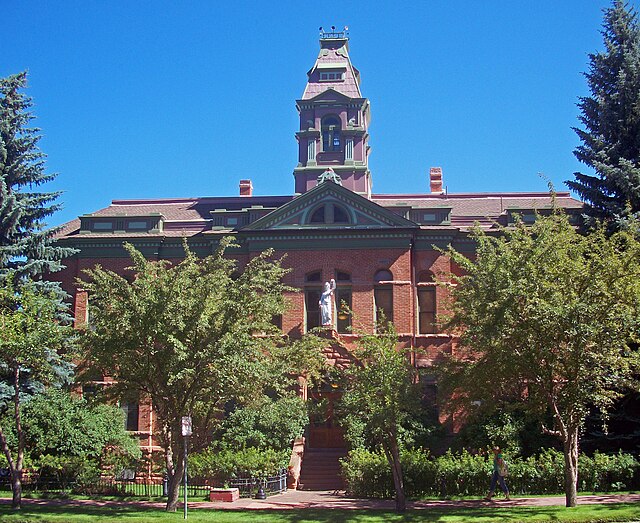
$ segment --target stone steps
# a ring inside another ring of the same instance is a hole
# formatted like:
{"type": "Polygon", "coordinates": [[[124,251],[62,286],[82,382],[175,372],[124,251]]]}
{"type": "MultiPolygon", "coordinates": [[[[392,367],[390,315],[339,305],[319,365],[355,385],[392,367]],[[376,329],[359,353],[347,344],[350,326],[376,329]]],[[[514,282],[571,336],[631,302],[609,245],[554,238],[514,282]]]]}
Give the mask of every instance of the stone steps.
{"type": "Polygon", "coordinates": [[[341,469],[339,459],[345,457],[347,453],[346,449],[307,449],[304,454],[302,464],[298,489],[303,490],[340,490],[344,488],[344,483],[340,475],[341,469]]]}

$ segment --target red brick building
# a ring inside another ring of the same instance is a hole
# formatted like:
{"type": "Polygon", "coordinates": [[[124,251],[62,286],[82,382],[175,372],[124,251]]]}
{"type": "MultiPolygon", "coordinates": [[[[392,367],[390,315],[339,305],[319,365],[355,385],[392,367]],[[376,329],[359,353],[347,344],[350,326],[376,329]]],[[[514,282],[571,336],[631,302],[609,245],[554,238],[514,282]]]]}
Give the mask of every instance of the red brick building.
{"type": "MultiPolygon", "coordinates": [[[[57,241],[80,251],[67,261],[67,269],[56,276],[73,297],[76,322],[83,323],[87,317],[87,296],[73,285],[82,270],[98,264],[120,272],[131,262],[121,244],[128,240],[151,259],[180,259],[184,237],[194,251],[204,256],[213,252],[222,236],[233,235],[241,247],[236,252],[241,262],[270,247],[278,254],[287,253],[286,264],[292,269],[285,282],[303,291],[289,296],[291,307],[282,318],[282,331],[297,336],[320,324],[319,298],[323,283],[333,278],[337,281],[333,319],[333,334],[327,344],[327,357],[334,362],[346,360],[355,335],[349,333],[351,317],[339,314],[335,303],[346,302],[354,312],[359,327],[372,332],[379,309],[393,321],[404,346],[422,349],[414,364],[426,368],[440,351],[452,351],[453,342],[450,335],[438,330],[437,320],[445,301],[446,288],[436,286],[433,278],[456,270],[438,250],[452,244],[458,251],[474,251],[467,232],[475,222],[487,230],[511,223],[517,213],[525,222],[535,218],[535,212],[551,208],[551,199],[548,193],[449,193],[444,190],[442,169],[431,168],[424,187],[411,194],[373,194],[372,177],[368,167],[370,103],[360,92],[360,76],[349,57],[348,39],[344,33],[323,33],[320,40],[320,52],[309,74],[302,98],[295,102],[301,120],[296,136],[299,146],[293,194],[280,196],[254,196],[251,180],[240,180],[238,196],[195,198],[114,200],[110,206],[81,216],[65,225],[57,241]]],[[[144,449],[154,448],[152,409],[125,404],[129,428],[138,432],[144,449]]],[[[339,445],[339,430],[317,426],[308,441],[313,446],[339,445]]],[[[578,210],[582,205],[567,193],[557,193],[556,204],[570,210],[578,210]]]]}

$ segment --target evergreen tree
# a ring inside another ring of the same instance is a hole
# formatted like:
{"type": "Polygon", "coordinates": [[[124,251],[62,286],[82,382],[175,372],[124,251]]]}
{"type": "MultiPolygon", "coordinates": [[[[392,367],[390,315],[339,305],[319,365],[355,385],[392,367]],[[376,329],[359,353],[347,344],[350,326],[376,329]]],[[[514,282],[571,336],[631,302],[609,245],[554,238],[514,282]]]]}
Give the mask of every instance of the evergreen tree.
{"type": "Polygon", "coordinates": [[[631,215],[640,216],[640,32],[636,12],[621,0],[614,0],[611,7],[604,10],[603,37],[606,51],[589,54],[590,62],[589,71],[585,74],[591,95],[579,98],[580,120],[585,129],[574,128],[582,143],[573,151],[578,160],[594,170],[595,174],[574,173],[575,179],[566,183],[586,202],[585,210],[590,219],[607,219],[612,230],[619,228],[631,215]]]}
{"type": "Polygon", "coordinates": [[[10,272],[18,276],[14,281],[19,284],[24,276],[36,277],[46,272],[55,272],[61,268],[60,259],[73,253],[73,249],[57,247],[53,243],[54,229],[46,229],[44,220],[61,207],[56,202],[60,192],[37,192],[38,187],[55,178],[55,174],[45,174],[44,152],[39,151],[40,129],[28,127],[34,117],[30,110],[33,101],[21,91],[27,86],[27,73],[23,72],[0,79],[0,279],[5,279],[10,272]]]}

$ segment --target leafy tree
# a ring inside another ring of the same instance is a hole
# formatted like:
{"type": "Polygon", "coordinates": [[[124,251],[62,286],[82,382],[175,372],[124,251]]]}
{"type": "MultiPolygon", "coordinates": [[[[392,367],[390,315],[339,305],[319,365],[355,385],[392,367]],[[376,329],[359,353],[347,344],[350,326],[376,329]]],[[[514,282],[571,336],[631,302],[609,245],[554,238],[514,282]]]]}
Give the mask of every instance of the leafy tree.
{"type": "Polygon", "coordinates": [[[33,381],[41,385],[58,383],[64,374],[61,370],[68,366],[60,351],[69,349],[74,330],[59,321],[60,303],[55,295],[42,293],[33,286],[23,285],[19,293],[14,290],[12,278],[8,277],[0,286],[0,370],[8,377],[11,395],[0,397],[0,414],[11,412],[9,419],[17,439],[15,448],[10,448],[7,440],[5,419],[0,426],[0,443],[11,472],[11,479],[13,494],[12,506],[16,509],[20,508],[22,492],[22,477],[26,442],[22,418],[22,407],[25,389],[29,389],[33,381]],[[23,379],[26,372],[28,380],[23,379]]]}
{"type": "Polygon", "coordinates": [[[294,439],[302,434],[309,422],[309,418],[306,405],[303,399],[294,394],[290,394],[274,400],[269,397],[265,396],[250,404],[232,411],[224,420],[220,429],[220,439],[223,445],[233,449],[249,447],[268,449],[273,449],[279,451],[290,449],[294,439]]]}
{"type": "Polygon", "coordinates": [[[261,396],[265,388],[284,388],[290,376],[274,373],[286,369],[292,374],[310,370],[321,354],[311,354],[308,361],[297,354],[300,369],[293,369],[292,361],[275,363],[279,356],[291,352],[280,347],[282,336],[254,335],[258,333],[278,334],[271,318],[285,311],[284,291],[288,289],[281,281],[286,272],[280,261],[271,261],[269,252],[255,256],[240,271],[236,261],[224,255],[232,240],[222,240],[216,253],[201,260],[185,246],[185,259],[174,266],[165,261],[148,261],[131,245],[126,246],[133,263],[130,279],[98,267],[87,272],[90,281],[82,284],[90,294],[92,328],[86,331],[86,359],[117,381],[110,391],[119,395],[136,392],[151,399],[160,426],[169,483],[167,510],[175,510],[183,471],[184,444],[181,435],[181,417],[191,414],[195,432],[191,439],[195,446],[206,445],[225,404],[232,399],[242,404],[261,396]]]}
{"type": "MultiPolygon", "coordinates": [[[[59,196],[60,192],[38,192],[34,189],[54,179],[55,175],[45,173],[44,154],[38,148],[40,129],[28,127],[34,117],[30,110],[33,100],[21,92],[27,85],[27,73],[23,72],[0,79],[0,278],[6,278],[9,273],[17,275],[13,280],[16,285],[20,284],[24,276],[34,277],[47,272],[54,272],[61,269],[60,259],[72,254],[75,250],[56,246],[52,243],[55,229],[46,229],[44,220],[61,207],[54,202],[59,196]]],[[[62,296],[62,292],[56,283],[42,281],[42,285],[62,296]]]]}
{"type": "Polygon", "coordinates": [[[589,72],[585,73],[591,95],[579,98],[580,120],[584,128],[574,128],[582,143],[574,151],[575,156],[583,163],[594,170],[595,174],[574,173],[575,180],[567,182],[568,186],[577,192],[586,203],[585,212],[593,218],[609,220],[611,229],[619,228],[630,216],[640,217],[640,29],[635,11],[627,7],[622,0],[615,0],[610,8],[604,10],[603,37],[606,51],[590,54],[589,72]]]}
{"type": "MultiPolygon", "coordinates": [[[[51,388],[37,395],[24,404],[22,415],[26,457],[33,466],[40,468],[42,474],[48,470],[66,476],[66,480],[73,480],[83,468],[90,464],[95,471],[101,466],[113,466],[122,461],[132,462],[141,455],[138,443],[125,429],[122,410],[114,406],[102,404],[89,404],[83,398],[77,397],[64,390],[51,388]]],[[[18,440],[12,430],[6,437],[13,447],[18,440]]]]}
{"type": "Polygon", "coordinates": [[[451,248],[449,253],[454,262],[464,269],[466,275],[454,278],[457,285],[452,290],[452,316],[449,325],[460,337],[460,343],[467,351],[455,351],[445,368],[441,386],[453,396],[452,404],[481,402],[486,405],[517,399],[528,411],[541,417],[552,416],[553,426],[543,426],[544,432],[557,436],[562,443],[565,459],[565,489],[567,507],[576,505],[578,439],[590,407],[594,404],[606,413],[620,394],[615,386],[632,385],[632,378],[640,363],[638,352],[629,347],[638,338],[640,315],[640,244],[632,231],[617,232],[609,238],[602,227],[585,236],[578,234],[565,215],[558,212],[548,217],[538,217],[530,228],[521,223],[494,236],[477,229],[471,234],[477,243],[476,260],[471,260],[451,248]]]}
{"type": "Polygon", "coordinates": [[[343,423],[346,427],[346,438],[351,441],[362,441],[363,437],[377,447],[382,449],[392,471],[395,491],[396,511],[403,512],[406,508],[403,475],[400,454],[403,426],[407,424],[418,410],[419,387],[416,381],[416,370],[411,364],[406,354],[397,348],[397,335],[392,323],[378,326],[376,335],[362,335],[359,339],[359,349],[355,352],[358,362],[346,370],[345,387],[340,406],[343,414],[343,423]]]}

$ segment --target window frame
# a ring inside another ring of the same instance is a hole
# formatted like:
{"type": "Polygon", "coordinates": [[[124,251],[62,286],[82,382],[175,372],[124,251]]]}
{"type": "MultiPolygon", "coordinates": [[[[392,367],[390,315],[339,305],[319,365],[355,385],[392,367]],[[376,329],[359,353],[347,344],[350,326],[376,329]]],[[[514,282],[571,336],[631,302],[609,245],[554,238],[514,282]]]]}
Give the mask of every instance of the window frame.
{"type": "Polygon", "coordinates": [[[342,120],[338,115],[330,114],[322,118],[321,125],[321,136],[322,152],[342,152],[344,141],[342,138],[342,120]]]}
{"type": "Polygon", "coordinates": [[[393,273],[388,269],[379,269],[374,276],[374,318],[375,326],[377,326],[379,321],[380,311],[384,314],[385,319],[387,323],[394,323],[394,318],[393,273]],[[385,301],[383,296],[387,298],[385,301]],[[389,303],[382,303],[386,301],[389,303]]]}
{"type": "Polygon", "coordinates": [[[346,318],[342,319],[340,318],[341,308],[341,302],[344,301],[351,312],[352,308],[352,279],[351,274],[344,271],[336,270],[334,277],[336,281],[335,302],[335,319],[336,331],[341,334],[352,334],[352,315],[346,311],[346,318]]]}

